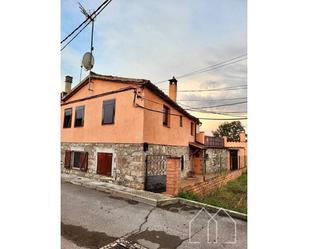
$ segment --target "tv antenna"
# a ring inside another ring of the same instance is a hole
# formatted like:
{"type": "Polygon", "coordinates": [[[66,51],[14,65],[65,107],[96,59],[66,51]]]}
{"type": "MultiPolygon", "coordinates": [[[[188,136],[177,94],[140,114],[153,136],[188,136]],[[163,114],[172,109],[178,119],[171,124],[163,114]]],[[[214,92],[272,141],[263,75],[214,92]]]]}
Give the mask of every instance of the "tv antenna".
{"type": "Polygon", "coordinates": [[[81,11],[81,13],[85,15],[86,19],[89,19],[91,22],[92,27],[91,28],[91,42],[90,51],[91,55],[93,50],[94,50],[93,43],[93,39],[94,27],[94,23],[95,19],[92,17],[92,13],[89,11],[87,12],[85,8],[80,4],[82,3],[78,3],[79,5],[79,7],[81,11]]]}
{"type": "Polygon", "coordinates": [[[94,24],[95,19],[92,17],[92,13],[89,11],[87,12],[85,8],[82,6],[80,2],[79,3],[78,2],[79,6],[81,12],[85,17],[91,21],[91,35],[90,48],[90,52],[86,52],[83,56],[82,63],[81,67],[84,67],[86,71],[89,71],[89,85],[88,90],[93,91],[92,88],[92,83],[90,77],[90,70],[93,68],[94,64],[93,50],[94,50],[93,42],[94,24]]]}

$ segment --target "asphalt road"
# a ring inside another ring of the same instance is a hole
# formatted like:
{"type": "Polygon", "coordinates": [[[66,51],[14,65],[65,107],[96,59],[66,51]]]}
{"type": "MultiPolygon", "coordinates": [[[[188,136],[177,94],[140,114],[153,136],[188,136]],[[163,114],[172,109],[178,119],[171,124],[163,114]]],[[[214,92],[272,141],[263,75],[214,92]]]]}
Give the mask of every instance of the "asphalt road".
{"type": "Polygon", "coordinates": [[[125,237],[129,241],[137,243],[147,248],[194,248],[209,248],[213,249],[222,248],[240,249],[247,248],[247,222],[220,215],[213,217],[214,214],[208,214],[207,211],[184,205],[172,205],[162,208],[157,208],[133,201],[126,200],[97,191],[74,185],[67,183],[62,183],[61,206],[61,240],[63,249],[100,248],[112,242],[121,237],[125,237]]]}

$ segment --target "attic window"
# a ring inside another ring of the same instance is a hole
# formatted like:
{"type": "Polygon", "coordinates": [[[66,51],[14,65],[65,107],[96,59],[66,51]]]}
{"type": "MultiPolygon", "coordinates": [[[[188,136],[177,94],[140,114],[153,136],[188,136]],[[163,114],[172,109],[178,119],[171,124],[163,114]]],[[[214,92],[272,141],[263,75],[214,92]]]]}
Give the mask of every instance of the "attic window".
{"type": "Polygon", "coordinates": [[[191,136],[195,135],[194,134],[194,124],[195,123],[191,122],[191,136]]]}
{"type": "Polygon", "coordinates": [[[109,100],[103,101],[103,112],[102,125],[105,124],[114,124],[115,114],[115,99],[111,99],[113,100],[109,100]]]}
{"type": "Polygon", "coordinates": [[[169,125],[169,122],[170,108],[164,105],[163,108],[163,125],[169,127],[170,123],[169,125]]]}
{"type": "Polygon", "coordinates": [[[83,106],[78,106],[77,108],[76,106],[75,115],[75,120],[74,127],[83,127],[84,123],[84,111],[85,107],[83,106]]]}
{"type": "Polygon", "coordinates": [[[64,112],[64,119],[63,128],[69,128],[71,127],[72,115],[72,108],[67,108],[69,109],[65,109],[64,112]]]}

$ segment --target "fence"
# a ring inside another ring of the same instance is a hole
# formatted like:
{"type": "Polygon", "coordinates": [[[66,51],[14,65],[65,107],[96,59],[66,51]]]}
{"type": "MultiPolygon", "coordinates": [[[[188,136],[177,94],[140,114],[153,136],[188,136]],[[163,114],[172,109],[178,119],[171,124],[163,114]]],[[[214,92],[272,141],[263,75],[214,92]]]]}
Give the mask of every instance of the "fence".
{"type": "Polygon", "coordinates": [[[217,137],[205,136],[205,144],[207,147],[218,148],[223,148],[224,146],[224,139],[219,137],[217,137]]]}

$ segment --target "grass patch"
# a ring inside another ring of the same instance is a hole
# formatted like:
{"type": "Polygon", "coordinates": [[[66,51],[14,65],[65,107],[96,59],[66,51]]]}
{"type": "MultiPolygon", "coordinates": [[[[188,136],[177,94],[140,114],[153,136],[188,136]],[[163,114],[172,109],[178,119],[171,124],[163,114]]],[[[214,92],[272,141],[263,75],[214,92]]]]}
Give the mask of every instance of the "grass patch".
{"type": "Polygon", "coordinates": [[[178,196],[187,199],[204,203],[209,204],[220,207],[236,211],[243,213],[247,213],[247,172],[244,172],[238,179],[231,181],[216,191],[206,196],[198,196],[191,192],[184,192],[179,194],[178,196]]]}

